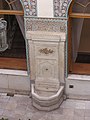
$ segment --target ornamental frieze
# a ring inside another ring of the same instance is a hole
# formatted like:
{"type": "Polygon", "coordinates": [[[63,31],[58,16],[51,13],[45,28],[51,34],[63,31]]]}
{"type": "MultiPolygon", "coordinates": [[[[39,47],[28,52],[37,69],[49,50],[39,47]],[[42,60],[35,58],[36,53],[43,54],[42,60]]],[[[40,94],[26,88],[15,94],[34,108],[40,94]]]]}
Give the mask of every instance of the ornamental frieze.
{"type": "Polygon", "coordinates": [[[31,18],[27,18],[25,19],[26,25],[26,31],[42,31],[55,32],[66,32],[66,20],[62,20],[50,19],[37,19],[31,18]]]}

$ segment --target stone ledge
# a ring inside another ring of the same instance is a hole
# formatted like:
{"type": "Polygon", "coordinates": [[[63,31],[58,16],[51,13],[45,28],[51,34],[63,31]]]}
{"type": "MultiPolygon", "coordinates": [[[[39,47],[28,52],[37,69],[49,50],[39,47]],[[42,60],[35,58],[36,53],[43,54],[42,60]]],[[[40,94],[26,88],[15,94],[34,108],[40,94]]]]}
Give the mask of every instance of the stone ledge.
{"type": "Polygon", "coordinates": [[[66,33],[60,32],[53,32],[39,31],[27,31],[26,33],[26,37],[28,40],[37,41],[48,41],[57,42],[61,42],[59,41],[64,42],[66,39],[66,33]]]}

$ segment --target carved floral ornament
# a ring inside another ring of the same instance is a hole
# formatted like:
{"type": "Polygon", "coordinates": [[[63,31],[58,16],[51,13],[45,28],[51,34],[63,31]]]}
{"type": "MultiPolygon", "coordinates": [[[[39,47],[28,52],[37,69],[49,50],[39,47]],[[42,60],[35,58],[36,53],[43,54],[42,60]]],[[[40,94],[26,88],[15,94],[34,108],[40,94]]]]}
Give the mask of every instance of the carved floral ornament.
{"type": "Polygon", "coordinates": [[[40,49],[39,52],[47,55],[48,54],[52,54],[54,51],[52,49],[44,48],[42,49],[40,49]]]}

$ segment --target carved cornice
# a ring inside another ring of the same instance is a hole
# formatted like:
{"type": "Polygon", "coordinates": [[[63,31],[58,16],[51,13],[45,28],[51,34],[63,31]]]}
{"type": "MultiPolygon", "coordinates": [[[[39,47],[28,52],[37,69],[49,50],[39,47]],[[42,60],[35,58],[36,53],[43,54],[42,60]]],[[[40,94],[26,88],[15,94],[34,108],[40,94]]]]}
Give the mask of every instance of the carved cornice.
{"type": "Polygon", "coordinates": [[[55,32],[66,32],[66,30],[67,26],[66,28],[67,24],[66,25],[67,21],[67,20],[52,19],[39,19],[27,18],[25,19],[26,25],[26,31],[42,31],[55,32]]]}

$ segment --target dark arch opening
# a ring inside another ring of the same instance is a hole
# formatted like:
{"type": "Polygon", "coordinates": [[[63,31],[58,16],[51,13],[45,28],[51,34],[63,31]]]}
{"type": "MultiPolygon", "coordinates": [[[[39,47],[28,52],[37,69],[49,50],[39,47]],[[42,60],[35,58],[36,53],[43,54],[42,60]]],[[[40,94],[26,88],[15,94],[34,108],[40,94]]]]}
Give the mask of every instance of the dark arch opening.
{"type": "Polygon", "coordinates": [[[23,8],[20,1],[18,0],[7,0],[9,3],[12,2],[12,4],[10,4],[10,7],[5,0],[0,0],[0,17],[7,21],[7,41],[9,46],[8,49],[2,52],[0,52],[0,69],[12,69],[25,70],[27,69],[26,64],[26,51],[25,38],[24,21],[23,12],[23,8]],[[16,2],[13,2],[14,1],[16,2]]]}

